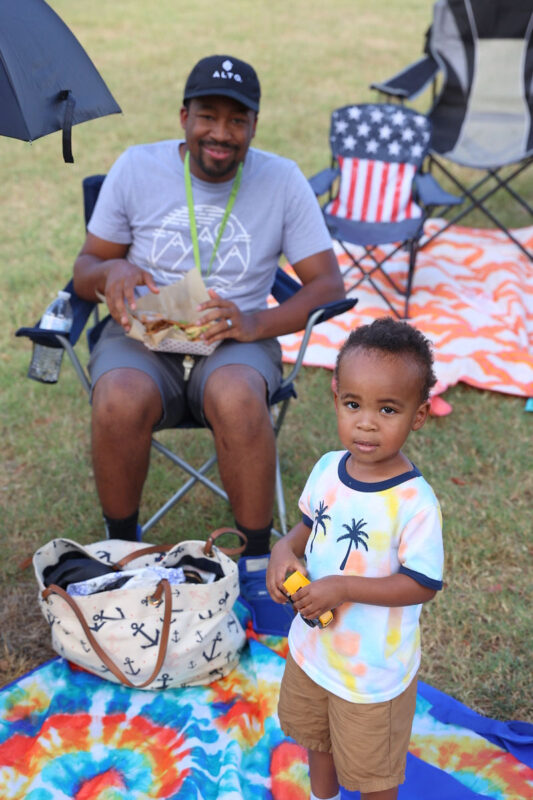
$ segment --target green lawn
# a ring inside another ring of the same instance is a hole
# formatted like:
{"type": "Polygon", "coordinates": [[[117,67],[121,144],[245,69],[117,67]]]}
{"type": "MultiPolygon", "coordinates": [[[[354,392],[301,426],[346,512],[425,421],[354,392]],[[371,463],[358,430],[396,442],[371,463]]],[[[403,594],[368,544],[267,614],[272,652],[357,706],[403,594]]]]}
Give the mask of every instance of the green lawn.
{"type": "MultiPolygon", "coordinates": [[[[58,386],[46,387],[25,379],[30,353],[29,342],[13,339],[14,330],[37,319],[58,288],[66,282],[83,238],[80,182],[86,174],[105,172],[128,144],[178,136],[182,86],[191,65],[204,54],[228,52],[253,62],[260,77],[264,93],[255,145],[296,159],[307,176],[328,163],[329,114],[336,106],[373,99],[368,83],[387,76],[419,56],[432,5],[421,0],[375,0],[366,4],[343,0],[328,5],[320,0],[230,0],[223,3],[125,0],[81,2],[52,0],[52,5],[75,32],[98,67],[124,112],[76,127],[73,133],[74,166],[62,164],[60,135],[55,134],[31,144],[0,138],[1,271],[0,382],[3,455],[0,472],[2,570],[0,674],[5,682],[45,657],[48,631],[35,609],[33,577],[19,566],[43,541],[62,534],[88,543],[104,534],[90,467],[88,404],[68,363],[58,386]]],[[[531,415],[524,414],[524,399],[475,391],[460,385],[445,394],[454,409],[450,417],[431,420],[409,443],[408,452],[433,485],[441,501],[445,520],[446,588],[423,612],[423,678],[483,713],[500,718],[532,719],[530,658],[531,636],[530,600],[532,475],[531,464],[531,415]]],[[[305,368],[299,383],[300,398],[295,404],[280,439],[290,522],[298,520],[297,499],[309,470],[320,453],[338,446],[328,370],[305,368]]],[[[155,541],[203,537],[210,529],[233,521],[225,505],[200,489],[153,530],[155,541]]],[[[144,520],[171,491],[174,477],[155,454],[141,509],[144,520]]],[[[178,440],[189,454],[201,456],[209,436],[166,432],[164,438],[178,440]]],[[[503,212],[510,224],[526,224],[504,205],[503,212]]]]}

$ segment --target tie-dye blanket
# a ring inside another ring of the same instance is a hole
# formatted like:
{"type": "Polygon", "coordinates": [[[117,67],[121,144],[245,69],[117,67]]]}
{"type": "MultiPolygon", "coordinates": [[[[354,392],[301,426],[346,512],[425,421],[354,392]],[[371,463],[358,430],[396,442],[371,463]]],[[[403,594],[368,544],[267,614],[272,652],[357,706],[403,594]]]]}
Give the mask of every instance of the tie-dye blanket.
{"type": "MultiPolygon", "coordinates": [[[[419,251],[410,305],[410,321],[434,343],[437,384],[435,394],[439,395],[448,387],[462,381],[478,388],[528,397],[533,396],[533,264],[501,231],[452,227],[419,251]]],[[[353,327],[390,313],[383,301],[368,283],[364,282],[349,294],[359,298],[358,305],[350,312],[317,326],[307,350],[304,364],[333,368],[338,348],[353,327]]],[[[391,261],[388,270],[401,286],[406,283],[407,253],[401,250],[391,261]]],[[[296,334],[282,337],[284,360],[293,362],[302,336],[296,334]]],[[[404,302],[376,272],[373,277],[385,294],[400,312],[404,302]]],[[[516,239],[533,251],[533,226],[514,231],[516,239]]],[[[444,225],[443,220],[427,221],[425,231],[429,235],[444,225]]],[[[343,273],[350,265],[349,257],[338,248],[338,260],[343,273]]],[[[344,277],[347,287],[361,274],[352,268],[344,277]]]]}
{"type": "MultiPolygon", "coordinates": [[[[159,692],[134,690],[119,686],[72,667],[62,659],[55,659],[0,691],[0,798],[6,800],[174,800],[304,800],[310,796],[305,750],[286,738],[279,727],[276,709],[287,644],[284,638],[257,636],[248,625],[248,642],[237,668],[225,678],[209,686],[159,692]]],[[[420,683],[405,784],[400,789],[399,800],[479,800],[483,798],[513,800],[533,798],[533,724],[503,723],[481,717],[450,697],[420,683]]],[[[360,793],[342,791],[343,800],[355,800],[360,793]]]]}

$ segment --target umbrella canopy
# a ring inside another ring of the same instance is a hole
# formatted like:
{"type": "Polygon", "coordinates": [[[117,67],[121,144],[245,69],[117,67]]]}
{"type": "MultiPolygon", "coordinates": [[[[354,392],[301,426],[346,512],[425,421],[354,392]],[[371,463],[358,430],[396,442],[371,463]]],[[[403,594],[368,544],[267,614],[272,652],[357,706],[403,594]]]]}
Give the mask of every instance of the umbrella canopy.
{"type": "Polygon", "coordinates": [[[71,125],[121,111],[88,55],[70,30],[44,0],[0,0],[0,135],[30,141],[55,131],[63,130],[63,154],[65,161],[73,162],[71,148],[71,125]]]}

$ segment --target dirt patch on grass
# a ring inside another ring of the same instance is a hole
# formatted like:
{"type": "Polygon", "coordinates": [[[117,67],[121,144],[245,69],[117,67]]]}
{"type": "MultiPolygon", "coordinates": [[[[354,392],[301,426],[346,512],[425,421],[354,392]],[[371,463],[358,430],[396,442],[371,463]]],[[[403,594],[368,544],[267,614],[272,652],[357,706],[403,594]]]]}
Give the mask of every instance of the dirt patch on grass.
{"type": "Polygon", "coordinates": [[[34,580],[24,580],[0,592],[0,687],[10,683],[56,655],[50,644],[50,630],[40,611],[37,598],[37,588],[34,580]]]}

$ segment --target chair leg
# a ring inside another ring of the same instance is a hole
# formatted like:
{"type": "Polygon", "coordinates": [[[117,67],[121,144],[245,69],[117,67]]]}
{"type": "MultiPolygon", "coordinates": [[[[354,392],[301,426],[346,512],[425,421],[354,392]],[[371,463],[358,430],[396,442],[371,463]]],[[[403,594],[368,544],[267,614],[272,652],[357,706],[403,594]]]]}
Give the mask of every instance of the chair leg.
{"type": "MultiPolygon", "coordinates": [[[[230,502],[227,493],[205,475],[217,462],[217,457],[215,453],[203,464],[199,468],[195,468],[153,437],[152,446],[173,463],[191,476],[142,527],[142,534],[149,530],[167,513],[171,510],[196,483],[201,483],[225,501],[230,502]]],[[[276,500],[281,529],[281,533],[272,527],[272,534],[280,538],[288,532],[286,507],[278,452],[276,446],[275,482],[276,500]]],[[[287,398],[280,404],[282,408],[276,407],[269,410],[276,439],[278,434],[289,403],[287,398]]]]}
{"type": "Polygon", "coordinates": [[[409,319],[409,303],[411,294],[418,249],[418,241],[413,239],[410,243],[409,250],[409,266],[406,290],[405,292],[405,296],[404,319],[409,319]]]}
{"type": "Polygon", "coordinates": [[[280,538],[288,533],[286,505],[284,493],[277,442],[277,438],[290,402],[290,398],[286,399],[277,405],[270,407],[270,417],[276,439],[275,470],[275,483],[276,501],[281,530],[281,533],[273,528],[272,534],[280,538]]]}
{"type": "Polygon", "coordinates": [[[533,163],[533,159],[528,159],[520,163],[512,173],[503,180],[498,175],[499,169],[489,171],[475,184],[471,188],[464,187],[438,159],[431,157],[431,164],[436,165],[447,178],[467,197],[470,203],[466,208],[461,207],[457,214],[447,220],[446,225],[431,236],[425,239],[421,246],[425,247],[438,236],[462,219],[473,210],[477,208],[498,228],[527,256],[529,260],[533,261],[533,252],[529,251],[516,238],[485,205],[486,201],[500,189],[504,189],[527,210],[531,213],[531,208],[528,203],[518,196],[508,184],[515,177],[522,172],[533,163]],[[477,197],[475,192],[487,183],[492,178],[497,184],[477,197]]]}
{"type": "Polygon", "coordinates": [[[205,477],[205,473],[216,463],[217,459],[216,455],[211,456],[202,466],[197,469],[192,468],[190,465],[155,439],[152,439],[152,445],[176,465],[191,475],[191,476],[147,522],[142,527],[142,531],[143,535],[165,515],[197,482],[201,482],[208,488],[224,500],[229,501],[227,493],[214,483],[205,477]]]}
{"type": "Polygon", "coordinates": [[[342,274],[344,279],[351,270],[356,268],[361,272],[361,276],[355,281],[347,286],[345,281],[346,294],[352,293],[362,282],[367,281],[381,298],[394,315],[400,320],[408,318],[408,304],[411,291],[417,248],[416,239],[405,242],[400,242],[383,260],[378,261],[374,253],[378,246],[364,246],[365,253],[359,259],[353,254],[342,240],[337,240],[344,251],[350,259],[351,263],[342,274]],[[384,266],[394,255],[402,249],[407,249],[410,254],[409,260],[407,288],[403,289],[387,272],[384,266]],[[373,274],[379,272],[395,292],[402,297],[405,297],[404,312],[398,311],[386,296],[378,284],[374,281],[373,274]],[[364,259],[370,260],[372,264],[363,264],[364,259]],[[413,242],[415,242],[415,251],[413,254],[413,242]]]}
{"type": "Polygon", "coordinates": [[[287,518],[285,501],[278,454],[276,451],[276,499],[281,530],[281,534],[273,529],[273,534],[279,537],[287,535],[287,518]]]}
{"type": "Polygon", "coordinates": [[[82,385],[88,395],[90,395],[91,387],[90,380],[79,359],[75,350],[66,337],[58,334],[57,338],[61,343],[63,347],[66,351],[82,385]]]}
{"type": "Polygon", "coordinates": [[[498,184],[504,190],[527,212],[533,217],[533,209],[529,203],[515,191],[513,187],[509,185],[509,181],[517,174],[525,169],[529,164],[527,163],[505,180],[502,180],[499,176],[500,169],[492,170],[489,171],[491,176],[498,184]]]}
{"type": "MultiPolygon", "coordinates": [[[[227,493],[204,475],[217,463],[217,458],[214,454],[201,466],[197,469],[194,468],[154,438],[152,438],[152,446],[179,467],[191,476],[142,527],[143,535],[165,516],[198,481],[203,484],[209,489],[227,502],[230,502],[227,493]]],[[[277,529],[272,528],[272,535],[280,538],[288,533],[286,506],[278,454],[276,450],[276,469],[275,480],[276,500],[281,530],[281,534],[277,529]]]]}

